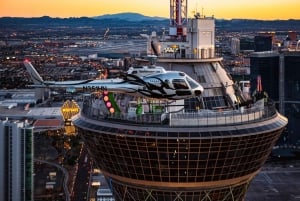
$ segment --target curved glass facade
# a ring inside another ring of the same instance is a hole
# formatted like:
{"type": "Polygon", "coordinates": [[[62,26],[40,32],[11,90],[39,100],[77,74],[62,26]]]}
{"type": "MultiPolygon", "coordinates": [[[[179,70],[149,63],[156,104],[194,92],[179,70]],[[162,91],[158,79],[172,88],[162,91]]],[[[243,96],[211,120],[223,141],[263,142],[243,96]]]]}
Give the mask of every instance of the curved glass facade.
{"type": "Polygon", "coordinates": [[[124,129],[120,129],[123,123],[117,122],[113,128],[110,121],[96,121],[80,116],[73,121],[84,140],[92,156],[97,164],[107,177],[112,185],[113,191],[117,200],[175,200],[176,196],[183,200],[224,200],[224,196],[228,196],[228,200],[242,200],[245,194],[250,181],[264,163],[286,124],[286,119],[277,113],[270,118],[259,122],[258,126],[248,125],[238,125],[234,127],[210,127],[209,129],[165,128],[158,126],[140,127],[134,124],[130,125],[131,130],[125,129],[128,124],[124,124],[124,129]]]}
{"type": "Polygon", "coordinates": [[[114,187],[115,199],[122,201],[142,200],[153,201],[172,201],[176,200],[193,201],[216,201],[220,200],[225,201],[234,201],[243,200],[246,191],[250,183],[247,182],[240,184],[232,186],[228,186],[221,188],[207,189],[203,189],[199,191],[199,189],[192,191],[171,191],[159,189],[157,190],[149,189],[145,189],[137,187],[126,186],[126,191],[124,191],[124,184],[117,183],[112,180],[112,184],[114,187]]]}
{"type": "Polygon", "coordinates": [[[84,137],[85,142],[91,151],[91,155],[95,158],[97,158],[97,162],[100,169],[114,175],[139,180],[163,182],[203,182],[225,180],[244,176],[252,173],[258,170],[265,161],[282,130],[272,132],[259,134],[255,135],[205,139],[190,139],[187,137],[178,137],[177,139],[151,138],[143,138],[127,135],[114,135],[102,133],[98,134],[92,131],[78,129],[84,137]]]}

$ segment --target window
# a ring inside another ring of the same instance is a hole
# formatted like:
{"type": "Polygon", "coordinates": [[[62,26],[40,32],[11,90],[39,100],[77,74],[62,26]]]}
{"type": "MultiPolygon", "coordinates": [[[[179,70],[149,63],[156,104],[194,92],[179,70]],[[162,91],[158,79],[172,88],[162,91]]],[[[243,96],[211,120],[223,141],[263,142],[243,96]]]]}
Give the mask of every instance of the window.
{"type": "Polygon", "coordinates": [[[186,82],[184,81],[186,80],[180,79],[174,79],[173,81],[173,85],[175,89],[189,89],[189,88],[186,82]]]}
{"type": "Polygon", "coordinates": [[[187,76],[187,80],[191,88],[194,89],[198,87],[199,85],[189,78],[187,76]]]}

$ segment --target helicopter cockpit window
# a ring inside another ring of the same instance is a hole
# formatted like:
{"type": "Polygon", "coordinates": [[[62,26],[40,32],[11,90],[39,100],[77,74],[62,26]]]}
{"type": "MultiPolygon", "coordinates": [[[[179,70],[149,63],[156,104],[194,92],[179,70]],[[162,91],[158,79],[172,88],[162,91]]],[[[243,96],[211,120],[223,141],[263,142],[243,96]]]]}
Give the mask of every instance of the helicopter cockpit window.
{"type": "Polygon", "coordinates": [[[188,77],[186,78],[188,82],[192,89],[194,89],[198,87],[199,86],[196,82],[195,84],[195,81],[192,80],[188,77]]]}
{"type": "Polygon", "coordinates": [[[186,82],[184,81],[186,80],[180,79],[174,79],[172,82],[175,89],[189,89],[189,88],[186,82]]]}

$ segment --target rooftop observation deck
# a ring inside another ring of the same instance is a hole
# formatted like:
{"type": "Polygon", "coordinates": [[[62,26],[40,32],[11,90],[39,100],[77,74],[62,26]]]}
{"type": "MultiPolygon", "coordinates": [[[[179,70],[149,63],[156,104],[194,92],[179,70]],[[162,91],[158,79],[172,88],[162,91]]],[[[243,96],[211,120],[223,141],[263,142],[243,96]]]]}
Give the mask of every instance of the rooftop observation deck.
{"type": "Polygon", "coordinates": [[[129,112],[109,114],[103,112],[104,107],[100,107],[97,109],[87,102],[83,102],[83,108],[80,114],[89,119],[96,120],[108,121],[111,123],[115,122],[119,124],[131,124],[136,126],[141,125],[141,126],[150,125],[156,126],[158,125],[168,127],[198,127],[217,126],[238,125],[250,123],[258,122],[269,119],[276,115],[276,110],[274,104],[268,103],[264,103],[263,100],[253,105],[249,108],[241,107],[234,110],[207,110],[201,109],[197,111],[188,112],[184,109],[174,112],[146,112],[141,114],[129,113],[129,112]]]}
{"type": "Polygon", "coordinates": [[[193,59],[189,58],[188,59],[184,58],[180,58],[176,59],[172,58],[162,57],[157,60],[158,63],[194,63],[192,64],[202,63],[219,62],[223,60],[223,58],[221,57],[208,58],[196,59],[197,58],[193,59]]]}

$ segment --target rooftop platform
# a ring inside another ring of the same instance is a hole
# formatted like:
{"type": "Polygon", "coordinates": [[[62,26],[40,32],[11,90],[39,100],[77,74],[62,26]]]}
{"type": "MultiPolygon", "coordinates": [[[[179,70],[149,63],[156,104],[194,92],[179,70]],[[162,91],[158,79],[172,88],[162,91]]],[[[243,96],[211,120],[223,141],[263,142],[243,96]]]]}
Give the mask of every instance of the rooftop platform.
{"type": "Polygon", "coordinates": [[[188,59],[181,58],[177,59],[171,58],[160,58],[156,61],[159,63],[161,62],[164,63],[201,63],[214,62],[221,61],[224,59],[221,57],[215,57],[215,58],[199,59],[192,59],[186,58],[188,59]]]}
{"type": "Polygon", "coordinates": [[[0,107],[0,118],[4,118],[21,119],[27,118],[34,119],[63,119],[61,112],[61,108],[59,107],[49,107],[33,108],[29,108],[29,110],[24,110],[24,107],[15,107],[11,109],[8,109],[4,107],[0,107]]]}

